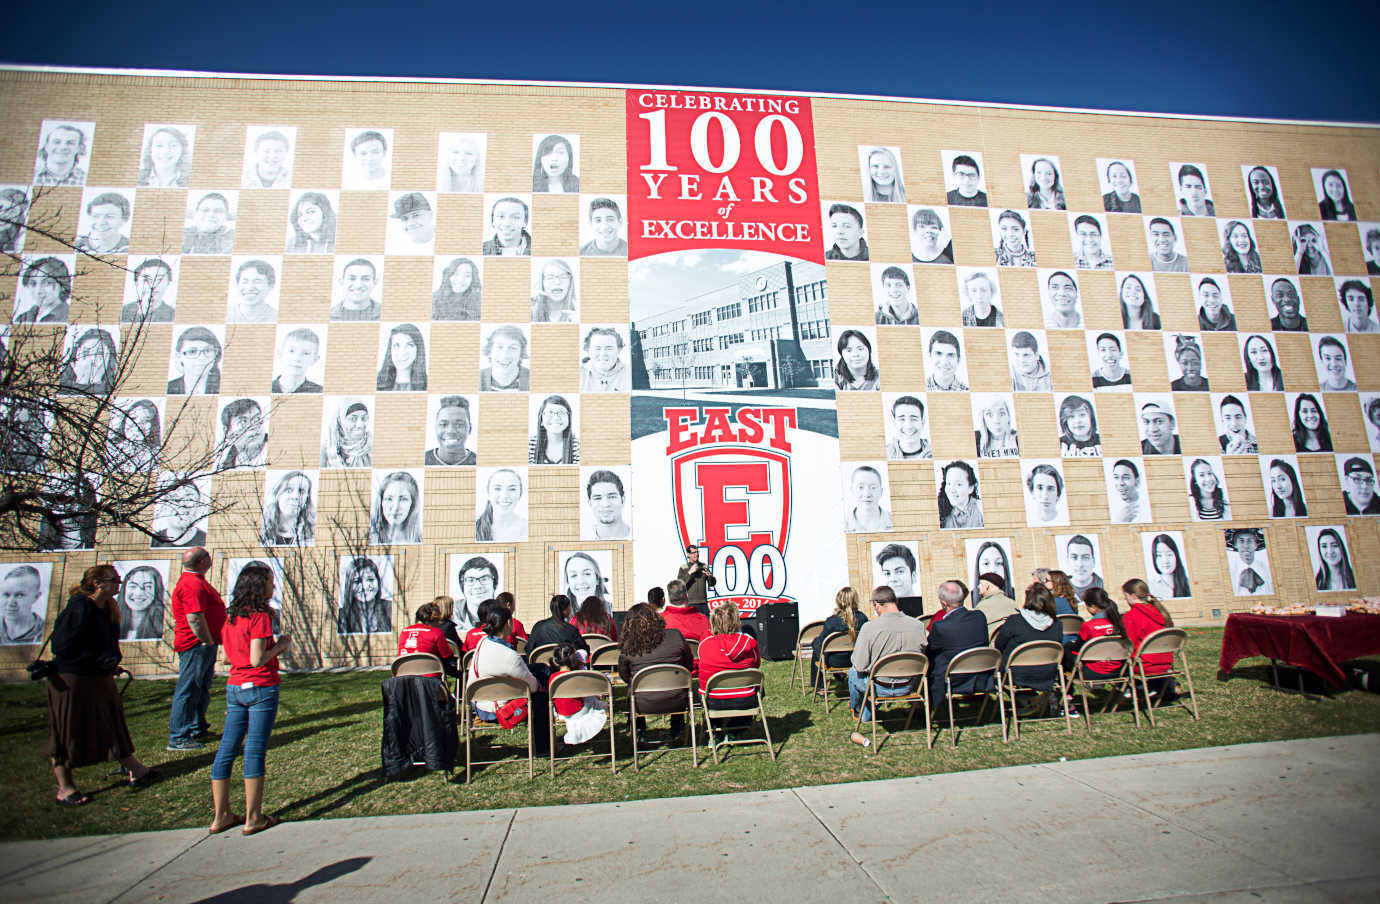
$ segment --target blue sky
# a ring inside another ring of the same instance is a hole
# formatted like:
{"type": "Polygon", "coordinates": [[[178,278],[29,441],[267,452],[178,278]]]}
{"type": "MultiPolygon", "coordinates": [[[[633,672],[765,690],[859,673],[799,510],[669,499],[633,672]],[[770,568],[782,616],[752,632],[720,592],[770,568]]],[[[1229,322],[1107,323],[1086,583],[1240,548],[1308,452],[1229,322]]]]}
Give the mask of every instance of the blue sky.
{"type": "Polygon", "coordinates": [[[757,6],[734,0],[710,0],[688,5],[550,2],[417,2],[398,4],[350,0],[318,5],[250,0],[209,4],[152,0],[120,6],[68,0],[55,17],[49,4],[20,3],[0,32],[0,60],[8,63],[327,75],[414,76],[647,83],[887,95],[1181,113],[1380,122],[1375,10],[1330,0],[1291,4],[1168,0],[1135,5],[1077,0],[1061,3],[826,3],[813,0],[757,6]]]}

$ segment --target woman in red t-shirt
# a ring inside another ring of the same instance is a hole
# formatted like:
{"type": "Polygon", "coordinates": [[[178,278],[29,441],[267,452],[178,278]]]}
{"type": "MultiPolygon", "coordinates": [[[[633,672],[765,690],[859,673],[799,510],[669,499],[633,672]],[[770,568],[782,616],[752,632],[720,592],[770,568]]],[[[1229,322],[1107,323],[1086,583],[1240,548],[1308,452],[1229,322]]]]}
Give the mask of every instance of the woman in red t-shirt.
{"type": "MultiPolygon", "coordinates": [[[[1083,601],[1091,616],[1081,626],[1077,640],[1066,654],[1070,667],[1074,658],[1087,642],[1095,638],[1113,635],[1126,637],[1127,633],[1118,609],[1115,603],[1102,588],[1090,587],[1083,593],[1083,601]]],[[[1105,678],[1114,674],[1122,668],[1122,663],[1114,661],[1086,662],[1082,665],[1083,677],[1092,680],[1105,678]]]]}
{"type": "MultiPolygon", "coordinates": [[[[445,674],[458,675],[456,660],[442,626],[444,617],[440,606],[433,602],[422,605],[415,612],[416,623],[403,629],[399,633],[397,656],[419,653],[429,653],[441,660],[445,674]]],[[[433,673],[422,677],[441,677],[441,673],[433,673]]]]}
{"type": "Polygon", "coordinates": [[[575,615],[571,619],[571,623],[583,634],[603,634],[615,642],[619,639],[616,624],[608,611],[605,603],[598,595],[592,595],[585,598],[575,615]]]}
{"type": "MultiPolygon", "coordinates": [[[[1162,603],[1152,595],[1146,582],[1138,577],[1125,582],[1121,588],[1128,607],[1124,620],[1127,635],[1137,653],[1147,637],[1154,632],[1173,625],[1172,617],[1162,603]]],[[[1173,653],[1158,653],[1144,656],[1144,667],[1147,676],[1162,676],[1172,668],[1173,653]]],[[[1166,677],[1155,678],[1147,677],[1148,692],[1152,695],[1160,693],[1173,694],[1173,679],[1166,677]]]]}
{"type": "Polygon", "coordinates": [[[242,823],[242,835],[253,835],[280,823],[280,818],[262,812],[266,748],[277,713],[279,696],[278,656],[290,648],[292,639],[285,634],[274,639],[269,603],[274,591],[274,575],[268,566],[256,561],[242,568],[233,590],[222,635],[225,657],[230,666],[226,697],[226,719],[221,740],[212,768],[213,821],[209,830],[214,835],[242,823]],[[245,817],[241,817],[230,811],[229,778],[242,741],[244,748],[245,817]]]}

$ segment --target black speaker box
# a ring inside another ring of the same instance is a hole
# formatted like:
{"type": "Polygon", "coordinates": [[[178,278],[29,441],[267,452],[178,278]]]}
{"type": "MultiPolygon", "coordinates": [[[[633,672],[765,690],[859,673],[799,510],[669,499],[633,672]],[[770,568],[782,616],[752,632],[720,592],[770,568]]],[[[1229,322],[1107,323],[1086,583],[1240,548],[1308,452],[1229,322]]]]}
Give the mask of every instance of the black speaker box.
{"type": "Polygon", "coordinates": [[[741,630],[757,639],[762,658],[769,660],[788,660],[794,655],[795,644],[799,629],[798,606],[793,602],[762,605],[749,617],[742,620],[741,630]]]}
{"type": "Polygon", "coordinates": [[[916,596],[898,597],[897,601],[899,609],[905,614],[915,618],[919,618],[924,614],[923,605],[923,596],[916,596]]]}

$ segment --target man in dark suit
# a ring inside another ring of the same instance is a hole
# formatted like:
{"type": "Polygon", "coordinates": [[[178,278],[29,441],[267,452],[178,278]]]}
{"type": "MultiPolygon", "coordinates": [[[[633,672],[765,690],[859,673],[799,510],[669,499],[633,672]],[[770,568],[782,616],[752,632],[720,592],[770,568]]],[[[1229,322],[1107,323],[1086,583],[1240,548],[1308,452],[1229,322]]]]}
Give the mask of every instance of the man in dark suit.
{"type": "MultiPolygon", "coordinates": [[[[945,694],[945,672],[950,661],[965,650],[986,646],[988,642],[988,629],[986,617],[980,611],[964,608],[965,590],[957,581],[946,581],[939,586],[937,595],[944,609],[931,622],[928,638],[928,652],[930,659],[930,685],[931,705],[936,706],[943,701],[945,694]]],[[[990,675],[970,675],[957,678],[951,689],[958,694],[981,692],[990,688],[990,675]]]]}

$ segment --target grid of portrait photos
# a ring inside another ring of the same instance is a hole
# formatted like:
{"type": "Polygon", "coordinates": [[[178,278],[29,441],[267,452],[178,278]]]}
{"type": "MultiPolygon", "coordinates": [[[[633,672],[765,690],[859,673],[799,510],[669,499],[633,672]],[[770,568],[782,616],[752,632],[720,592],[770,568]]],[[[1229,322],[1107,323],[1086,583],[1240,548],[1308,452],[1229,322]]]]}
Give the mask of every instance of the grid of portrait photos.
{"type": "MultiPolygon", "coordinates": [[[[857,151],[862,194],[821,202],[826,260],[857,263],[871,288],[874,323],[833,326],[838,351],[833,382],[839,392],[876,392],[881,396],[886,461],[844,461],[841,483],[847,532],[894,533],[890,486],[908,467],[929,474],[941,530],[986,530],[982,475],[1007,472],[983,461],[1009,459],[1024,496],[1025,527],[1051,529],[1059,561],[1078,591],[1102,584],[1102,524],[1147,525],[1139,534],[1147,582],[1161,600],[1191,597],[1190,554],[1182,531],[1153,529],[1162,520],[1221,522],[1234,596],[1273,596],[1276,585],[1268,562],[1266,521],[1240,522],[1232,503],[1264,500],[1269,519],[1307,519],[1314,494],[1337,495],[1338,483],[1318,479],[1313,457],[1332,459],[1347,515],[1379,515],[1374,453],[1380,450],[1380,394],[1356,391],[1355,337],[1379,331],[1371,279],[1380,271],[1380,224],[1359,221],[1345,168],[1311,169],[1317,210],[1284,210],[1278,167],[1249,163],[1211,183],[1203,162],[1171,161],[1167,172],[1139,172],[1131,157],[1074,160],[1030,152],[1010,161],[988,161],[980,151],[944,150],[937,161],[909,159],[901,146],[859,145],[857,151]],[[1187,516],[1156,492],[1161,519],[1152,514],[1146,462],[1180,461],[1187,516]],[[1089,484],[1084,458],[1099,458],[1106,512],[1070,511],[1069,477],[1089,484]],[[987,196],[987,166],[1018,167],[1026,199],[1020,206],[996,207],[987,196]],[[945,204],[914,203],[904,174],[937,166],[943,174],[945,204]],[[904,217],[912,259],[880,261],[867,241],[872,230],[894,233],[904,217]],[[1356,236],[1364,265],[1351,272],[1335,269],[1328,237],[1356,236]],[[922,361],[924,380],[892,381],[882,347],[922,361]],[[989,252],[956,254],[955,231],[959,220],[990,235],[989,252]],[[1251,217],[1217,217],[1215,189],[1241,192],[1251,217]],[[938,285],[937,267],[952,272],[960,305],[951,314],[948,299],[927,299],[924,287],[938,285]],[[1181,407],[1200,425],[1203,401],[1210,401],[1215,437],[1184,436],[1181,407]],[[1177,206],[1160,210],[1141,205],[1142,178],[1170,191],[1177,206]],[[1102,195],[1065,192],[1065,167],[1084,168],[1077,182],[1087,186],[1094,171],[1102,195]],[[1187,240],[1189,218],[1205,218],[1213,224],[1211,243],[1187,240]],[[1287,424],[1292,441],[1259,441],[1257,424],[1287,424]],[[1333,436],[1332,420],[1365,424],[1366,439],[1333,436]],[[960,458],[952,441],[970,413],[973,444],[960,458]],[[1335,306],[1309,323],[1304,297],[1335,306]],[[1123,437],[1129,400],[1139,449],[1123,437]],[[948,456],[936,455],[932,430],[944,430],[948,456]],[[1112,233],[1139,236],[1131,247],[1112,248],[1112,233]],[[1162,296],[1175,298],[1176,316],[1163,316],[1162,296]],[[1191,295],[1195,317],[1182,317],[1184,294],[1191,295]],[[1268,229],[1273,240],[1263,254],[1258,235],[1268,229]],[[1105,436],[1121,453],[1104,455],[1105,436]],[[1040,304],[1028,304],[1032,281],[1040,304]],[[957,409],[950,393],[967,397],[957,409]]],[[[1346,525],[1309,526],[1306,537],[1318,590],[1355,590],[1346,525]]],[[[903,593],[915,578],[914,540],[873,540],[873,577],[903,593]]],[[[1012,537],[966,540],[968,579],[997,572],[1011,591],[1012,537]]],[[[999,524],[1011,524],[1004,497],[999,524]]]]}

